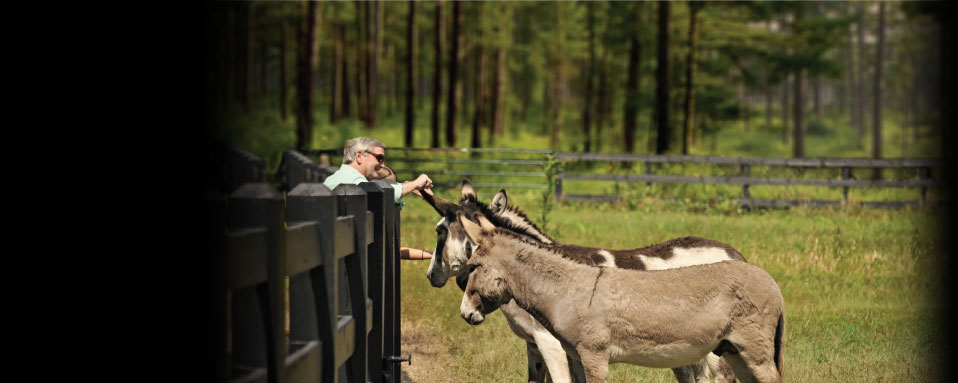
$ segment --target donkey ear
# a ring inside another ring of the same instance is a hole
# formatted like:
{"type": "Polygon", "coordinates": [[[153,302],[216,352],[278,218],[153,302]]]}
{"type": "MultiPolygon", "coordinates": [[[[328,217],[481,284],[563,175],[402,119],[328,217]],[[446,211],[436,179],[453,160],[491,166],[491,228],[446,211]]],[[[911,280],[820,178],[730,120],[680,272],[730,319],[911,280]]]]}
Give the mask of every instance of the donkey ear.
{"type": "Polygon", "coordinates": [[[500,191],[494,196],[489,205],[491,211],[496,214],[503,212],[506,208],[508,204],[508,198],[504,189],[500,189],[500,191]]]}
{"type": "Polygon", "coordinates": [[[474,244],[478,244],[482,234],[484,233],[483,227],[474,223],[465,217],[465,213],[459,212],[457,215],[458,220],[463,227],[469,240],[474,244]]]}
{"type": "Polygon", "coordinates": [[[422,198],[428,203],[436,210],[439,215],[444,217],[458,210],[458,206],[438,196],[435,196],[428,193],[422,192],[422,198]]]}
{"type": "Polygon", "coordinates": [[[462,184],[462,188],[461,197],[464,198],[468,196],[473,196],[471,197],[477,198],[475,190],[469,179],[463,177],[462,184]]]}
{"type": "Polygon", "coordinates": [[[480,224],[481,229],[485,232],[491,232],[495,230],[495,225],[488,220],[484,215],[478,215],[478,219],[480,224]]]}

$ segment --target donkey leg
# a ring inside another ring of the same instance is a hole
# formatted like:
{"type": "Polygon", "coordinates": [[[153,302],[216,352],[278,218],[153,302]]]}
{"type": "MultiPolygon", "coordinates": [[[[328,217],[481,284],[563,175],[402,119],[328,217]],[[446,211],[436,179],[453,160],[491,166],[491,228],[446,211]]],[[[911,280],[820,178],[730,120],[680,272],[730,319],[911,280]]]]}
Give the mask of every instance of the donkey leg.
{"type": "Polygon", "coordinates": [[[707,362],[709,371],[714,379],[714,383],[733,383],[736,381],[734,373],[728,362],[723,358],[718,356],[713,353],[708,353],[705,358],[707,362]]]}
{"type": "Polygon", "coordinates": [[[560,341],[543,328],[533,332],[533,337],[546,367],[548,370],[548,374],[554,383],[571,383],[572,381],[569,372],[569,367],[566,354],[561,345],[560,341]]]}
{"type": "Polygon", "coordinates": [[[708,371],[707,361],[703,358],[699,362],[677,368],[673,368],[672,370],[676,378],[679,383],[710,383],[708,371]]]}
{"type": "Polygon", "coordinates": [[[571,373],[576,383],[584,383],[586,382],[584,370],[582,363],[578,360],[569,357],[568,360],[571,369],[571,373]]]}
{"type": "Polygon", "coordinates": [[[609,370],[609,353],[607,349],[599,350],[590,350],[584,347],[577,347],[576,351],[578,352],[584,369],[585,378],[587,383],[603,383],[607,382],[609,370]]]}
{"type": "Polygon", "coordinates": [[[535,382],[542,383],[540,371],[543,368],[542,357],[535,344],[531,342],[526,342],[528,366],[528,382],[532,383],[535,382]]]}
{"type": "Polygon", "coordinates": [[[674,368],[672,370],[678,383],[697,383],[693,379],[693,374],[691,366],[684,366],[680,367],[674,368]]]}
{"type": "Polygon", "coordinates": [[[724,353],[722,356],[728,363],[731,367],[737,380],[744,383],[780,383],[782,380],[775,365],[773,358],[770,352],[763,352],[760,350],[752,350],[740,349],[738,350],[724,353]]]}

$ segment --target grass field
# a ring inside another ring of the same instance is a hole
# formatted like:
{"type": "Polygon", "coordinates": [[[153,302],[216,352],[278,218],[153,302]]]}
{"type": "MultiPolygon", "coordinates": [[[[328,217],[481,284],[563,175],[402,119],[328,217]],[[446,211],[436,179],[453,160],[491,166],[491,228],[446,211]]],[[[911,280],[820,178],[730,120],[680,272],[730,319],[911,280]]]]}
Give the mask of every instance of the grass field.
{"type": "MultiPolygon", "coordinates": [[[[785,376],[788,381],[825,382],[937,381],[943,378],[939,327],[943,317],[937,295],[942,287],[939,263],[944,253],[935,213],[921,210],[801,209],[742,212],[735,210],[697,212],[678,208],[673,204],[649,198],[637,207],[604,203],[568,203],[552,208],[545,231],[562,242],[621,249],[639,247],[681,236],[694,235],[726,242],[741,251],[750,262],[765,269],[780,285],[786,304],[785,376]]],[[[525,382],[526,359],[524,343],[510,331],[500,311],[490,314],[482,325],[472,327],[460,318],[458,309],[462,293],[452,280],[443,289],[432,288],[425,277],[428,261],[403,261],[402,266],[402,305],[403,351],[413,353],[413,364],[404,368],[416,383],[449,382],[525,382]]],[[[408,200],[402,214],[403,246],[434,249],[437,216],[429,206],[414,197],[408,200]]],[[[675,381],[669,370],[612,364],[610,382],[675,381]]],[[[542,207],[537,194],[510,194],[511,201],[538,222],[542,207]]],[[[457,200],[457,189],[438,193],[448,199],[457,200]]],[[[479,190],[480,198],[487,201],[495,190],[479,190]]]]}

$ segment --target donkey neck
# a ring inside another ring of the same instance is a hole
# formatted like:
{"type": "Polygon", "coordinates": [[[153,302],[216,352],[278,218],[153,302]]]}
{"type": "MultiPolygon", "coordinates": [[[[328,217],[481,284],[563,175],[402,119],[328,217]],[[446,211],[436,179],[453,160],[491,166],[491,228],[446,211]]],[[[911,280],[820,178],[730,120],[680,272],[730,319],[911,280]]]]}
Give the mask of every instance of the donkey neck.
{"type": "Polygon", "coordinates": [[[603,268],[589,267],[561,257],[552,246],[521,239],[515,235],[501,234],[501,230],[493,239],[497,242],[492,256],[495,261],[495,267],[499,268],[511,296],[519,305],[548,327],[549,318],[554,318],[562,308],[560,302],[576,294],[589,293],[578,288],[587,284],[591,288],[603,272],[603,268]]]}

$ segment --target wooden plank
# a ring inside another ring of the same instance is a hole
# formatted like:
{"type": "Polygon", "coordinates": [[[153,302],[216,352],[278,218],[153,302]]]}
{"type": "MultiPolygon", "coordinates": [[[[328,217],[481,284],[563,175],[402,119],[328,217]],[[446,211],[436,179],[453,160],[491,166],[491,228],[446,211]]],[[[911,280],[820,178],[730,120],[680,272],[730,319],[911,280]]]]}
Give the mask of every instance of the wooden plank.
{"type": "Polygon", "coordinates": [[[354,332],[355,334],[355,324],[352,316],[348,315],[340,315],[337,324],[335,338],[335,367],[332,368],[337,368],[345,363],[345,361],[351,357],[355,348],[354,332]]]}
{"type": "Polygon", "coordinates": [[[936,159],[877,159],[855,158],[846,159],[838,158],[823,159],[819,158],[753,158],[702,156],[660,155],[640,155],[597,153],[557,153],[555,158],[565,161],[607,161],[630,162],[669,163],[707,163],[719,165],[740,165],[744,164],[757,165],[799,167],[872,167],[893,168],[938,167],[943,166],[943,161],[936,159]]]}
{"type": "Polygon", "coordinates": [[[248,286],[267,281],[267,228],[251,228],[229,233],[227,240],[227,260],[228,264],[227,277],[227,285],[230,290],[248,286]]]}
{"type": "Polygon", "coordinates": [[[499,176],[504,177],[508,176],[521,177],[541,177],[545,176],[545,172],[501,172],[479,171],[457,171],[445,169],[438,170],[433,170],[429,171],[430,175],[436,174],[445,175],[474,176],[499,176]]]}
{"type": "Polygon", "coordinates": [[[335,247],[334,253],[336,259],[341,259],[350,254],[354,254],[355,250],[354,231],[355,233],[354,221],[352,216],[347,216],[343,217],[337,217],[334,227],[335,247]]]}
{"type": "Polygon", "coordinates": [[[580,200],[599,201],[612,202],[617,201],[622,199],[622,197],[618,195],[601,195],[579,194],[564,194],[559,198],[562,200],[580,200]]]}
{"type": "Polygon", "coordinates": [[[367,246],[373,243],[375,239],[375,235],[374,214],[370,211],[366,211],[366,215],[365,224],[366,228],[365,233],[366,233],[365,238],[365,243],[367,246]]]}
{"type": "Polygon", "coordinates": [[[286,358],[287,382],[292,383],[321,382],[322,378],[322,353],[321,342],[315,340],[304,342],[293,341],[291,345],[290,355],[286,358]]]}
{"type": "Polygon", "coordinates": [[[373,319],[373,303],[372,299],[366,298],[366,315],[367,323],[366,330],[367,336],[371,332],[374,327],[375,323],[373,319]]]}
{"type": "Polygon", "coordinates": [[[320,226],[318,222],[313,221],[311,222],[289,222],[286,231],[287,238],[286,255],[287,259],[286,266],[286,275],[295,275],[316,267],[320,266],[322,262],[320,251],[320,243],[318,230],[320,226]]]}
{"type": "MultiPolygon", "coordinates": [[[[547,189],[549,185],[543,184],[513,184],[491,183],[473,183],[473,188],[489,188],[498,189],[502,188],[509,189],[547,189]]],[[[456,187],[461,186],[461,181],[455,182],[434,182],[434,186],[439,187],[456,187]]]]}
{"type": "Polygon", "coordinates": [[[230,383],[267,383],[267,370],[265,367],[261,368],[252,368],[240,365],[234,365],[233,371],[231,373],[230,383]]]}
{"type": "Polygon", "coordinates": [[[540,166],[545,165],[545,161],[539,160],[466,160],[444,159],[394,159],[391,161],[398,161],[406,163],[432,163],[455,164],[473,164],[480,165],[484,164],[491,165],[535,165],[540,166]]]}
{"type": "Polygon", "coordinates": [[[725,184],[734,185],[765,185],[788,186],[811,186],[844,187],[937,187],[938,183],[931,179],[922,180],[853,180],[831,179],[797,179],[775,178],[758,178],[735,176],[702,176],[698,177],[690,176],[655,175],[615,174],[590,174],[560,173],[557,178],[561,180],[617,181],[630,182],[683,183],[725,184]]]}

